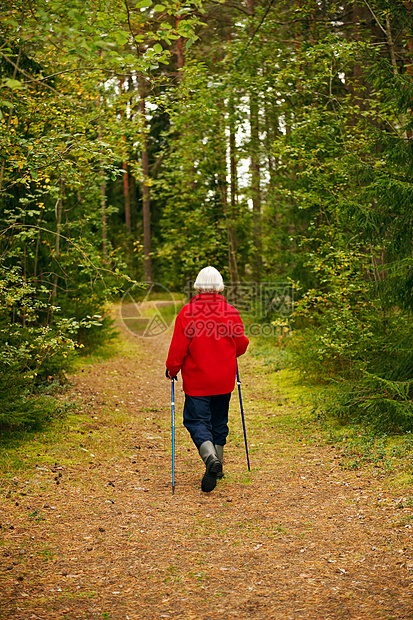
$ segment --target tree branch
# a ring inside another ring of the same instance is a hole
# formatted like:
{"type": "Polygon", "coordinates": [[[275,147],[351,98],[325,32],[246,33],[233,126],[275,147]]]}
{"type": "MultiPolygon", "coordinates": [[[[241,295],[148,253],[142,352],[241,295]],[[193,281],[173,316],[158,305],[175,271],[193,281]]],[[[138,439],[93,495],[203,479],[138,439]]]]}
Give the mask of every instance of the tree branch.
{"type": "Polygon", "coordinates": [[[31,0],[27,0],[29,7],[31,13],[33,18],[34,18],[36,22],[40,22],[39,21],[35,14],[33,9],[31,0]]]}
{"type": "MultiPolygon", "coordinates": [[[[8,62],[19,72],[26,76],[26,77],[30,78],[30,81],[38,83],[41,83],[41,80],[35,78],[28,73],[23,69],[19,67],[6,55],[2,52],[0,50],[0,55],[8,62]]],[[[59,91],[58,91],[53,87],[46,83],[45,85],[51,90],[57,94],[60,95],[59,91]]]]}
{"type": "Polygon", "coordinates": [[[141,43],[136,41],[131,22],[131,17],[130,10],[128,4],[128,0],[124,0],[125,8],[126,8],[128,25],[129,31],[131,35],[133,38],[136,48],[138,59],[139,55],[141,43]]]}
{"type": "Polygon", "coordinates": [[[82,71],[90,71],[97,70],[114,75],[118,77],[130,77],[131,73],[122,74],[124,73],[118,73],[112,70],[99,67],[79,67],[79,68],[63,70],[49,75],[42,78],[33,79],[22,83],[23,84],[28,84],[34,81],[38,82],[42,82],[59,75],[67,73],[82,71]]]}
{"type": "MultiPolygon", "coordinates": [[[[54,160],[47,162],[45,165],[37,167],[32,169],[34,171],[38,171],[43,170],[51,166],[52,164],[60,162],[63,160],[63,156],[71,150],[74,144],[70,144],[65,150],[60,153],[58,158],[54,160]]],[[[0,193],[6,191],[17,184],[21,181],[21,177],[20,179],[10,184],[6,187],[5,188],[0,190],[0,193]]]]}
{"type": "Polygon", "coordinates": [[[365,4],[369,10],[371,14],[375,20],[377,24],[384,34],[386,35],[386,30],[381,24],[378,18],[371,7],[367,1],[368,0],[363,0],[365,4]]]}

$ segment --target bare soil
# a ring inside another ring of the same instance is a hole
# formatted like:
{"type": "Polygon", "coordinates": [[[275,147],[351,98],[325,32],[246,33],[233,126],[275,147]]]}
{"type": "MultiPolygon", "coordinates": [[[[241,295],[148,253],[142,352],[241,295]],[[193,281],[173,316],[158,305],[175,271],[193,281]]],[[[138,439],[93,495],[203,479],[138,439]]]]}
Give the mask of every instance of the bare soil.
{"type": "MultiPolygon", "coordinates": [[[[37,462],[12,477],[4,471],[0,501],[1,518],[0,617],[10,619],[75,620],[79,619],[150,620],[300,619],[402,620],[413,617],[413,553],[411,524],[413,510],[371,470],[343,471],[340,467],[340,453],[318,437],[304,405],[279,390],[276,374],[268,371],[261,361],[247,354],[240,363],[251,455],[252,472],[247,472],[237,394],[231,399],[231,429],[225,457],[225,477],[211,494],[203,494],[199,488],[204,466],[180,422],[184,395],[177,389],[176,492],[171,494],[170,384],[164,377],[164,363],[171,333],[155,339],[137,339],[121,326],[121,346],[115,358],[86,366],[72,378],[72,397],[78,402],[78,414],[61,424],[53,442],[43,449],[40,436],[37,462]]],[[[22,459],[28,447],[21,445],[22,459]]]]}

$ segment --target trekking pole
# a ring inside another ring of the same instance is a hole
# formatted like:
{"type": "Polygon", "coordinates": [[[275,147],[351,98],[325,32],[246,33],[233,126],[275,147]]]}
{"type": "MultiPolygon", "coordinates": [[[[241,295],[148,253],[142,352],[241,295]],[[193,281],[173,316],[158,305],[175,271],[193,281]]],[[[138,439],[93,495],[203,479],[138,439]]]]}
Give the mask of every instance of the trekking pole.
{"type": "Polygon", "coordinates": [[[172,434],[172,493],[174,496],[175,488],[175,426],[174,403],[174,378],[171,381],[171,412],[172,434]]]}
{"type": "Polygon", "coordinates": [[[244,415],[242,400],[241,391],[241,383],[239,375],[238,364],[237,365],[237,381],[240,405],[243,429],[245,445],[247,461],[248,469],[248,471],[252,471],[250,469],[250,465],[248,448],[246,431],[244,415]]]}

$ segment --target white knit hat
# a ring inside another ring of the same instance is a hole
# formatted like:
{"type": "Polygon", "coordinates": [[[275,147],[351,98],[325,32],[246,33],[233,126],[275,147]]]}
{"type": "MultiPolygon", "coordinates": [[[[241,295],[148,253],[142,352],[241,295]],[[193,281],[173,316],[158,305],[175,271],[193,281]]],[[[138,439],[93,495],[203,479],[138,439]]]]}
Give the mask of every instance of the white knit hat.
{"type": "Polygon", "coordinates": [[[194,284],[195,289],[201,292],[220,292],[224,290],[224,285],[222,277],[219,271],[211,266],[203,268],[199,273],[194,284]]]}

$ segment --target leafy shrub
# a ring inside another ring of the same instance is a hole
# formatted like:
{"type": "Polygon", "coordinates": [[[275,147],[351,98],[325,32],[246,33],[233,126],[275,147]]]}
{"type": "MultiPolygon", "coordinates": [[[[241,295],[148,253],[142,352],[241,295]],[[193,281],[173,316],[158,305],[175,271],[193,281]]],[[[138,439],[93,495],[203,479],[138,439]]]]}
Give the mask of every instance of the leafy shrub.
{"type": "Polygon", "coordinates": [[[76,346],[74,338],[80,325],[77,321],[59,316],[59,308],[45,303],[40,292],[23,278],[19,269],[8,267],[0,262],[0,424],[3,428],[32,427],[43,424],[59,410],[59,405],[53,398],[45,396],[35,397],[37,385],[52,378],[61,379],[68,368],[76,346]],[[39,317],[47,307],[49,316],[53,316],[52,325],[42,324],[39,317]]]}
{"type": "Polygon", "coordinates": [[[413,380],[404,382],[390,381],[369,373],[365,373],[364,377],[355,382],[345,381],[333,384],[323,394],[318,397],[317,410],[322,417],[331,418],[336,418],[343,424],[354,422],[361,424],[366,428],[370,428],[375,432],[381,432],[385,431],[394,433],[405,432],[413,429],[413,380]]]}

